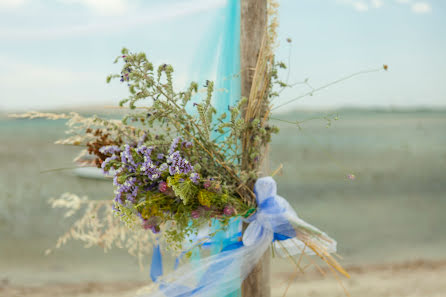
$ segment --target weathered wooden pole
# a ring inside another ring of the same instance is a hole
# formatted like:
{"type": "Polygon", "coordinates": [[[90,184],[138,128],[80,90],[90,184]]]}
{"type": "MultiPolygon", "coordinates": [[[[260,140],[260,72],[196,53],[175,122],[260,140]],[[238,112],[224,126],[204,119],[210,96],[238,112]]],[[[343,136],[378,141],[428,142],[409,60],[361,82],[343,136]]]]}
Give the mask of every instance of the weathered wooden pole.
{"type": "MultiPolygon", "coordinates": [[[[267,19],[267,0],[241,0],[241,29],[240,36],[241,82],[241,96],[248,98],[251,88],[254,73],[263,37],[266,31],[267,19]]],[[[271,276],[271,251],[268,249],[253,270],[245,280],[242,285],[242,297],[271,297],[271,292],[270,282],[271,276]]]]}
{"type": "Polygon", "coordinates": [[[256,67],[257,60],[263,37],[265,33],[267,24],[267,0],[241,0],[241,15],[240,42],[241,76],[241,95],[245,97],[249,97],[255,67],[256,67]]]}

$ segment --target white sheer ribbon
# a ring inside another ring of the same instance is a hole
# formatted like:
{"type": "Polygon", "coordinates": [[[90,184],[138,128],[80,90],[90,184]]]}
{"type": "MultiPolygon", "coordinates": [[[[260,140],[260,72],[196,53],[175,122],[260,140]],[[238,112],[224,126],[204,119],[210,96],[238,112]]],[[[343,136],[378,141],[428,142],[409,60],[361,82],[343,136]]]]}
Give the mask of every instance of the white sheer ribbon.
{"type": "Polygon", "coordinates": [[[173,297],[200,296],[204,297],[231,293],[239,289],[241,281],[246,278],[272,243],[273,243],[278,255],[284,257],[300,254],[310,242],[317,254],[327,254],[336,250],[336,242],[325,234],[313,226],[300,219],[287,201],[276,194],[277,188],[276,183],[272,177],[259,178],[255,185],[255,191],[258,207],[256,213],[247,220],[249,224],[243,235],[243,240],[234,242],[224,247],[220,254],[201,259],[197,262],[186,264],[169,274],[158,278],[155,285],[147,292],[143,292],[138,296],[173,297]]]}

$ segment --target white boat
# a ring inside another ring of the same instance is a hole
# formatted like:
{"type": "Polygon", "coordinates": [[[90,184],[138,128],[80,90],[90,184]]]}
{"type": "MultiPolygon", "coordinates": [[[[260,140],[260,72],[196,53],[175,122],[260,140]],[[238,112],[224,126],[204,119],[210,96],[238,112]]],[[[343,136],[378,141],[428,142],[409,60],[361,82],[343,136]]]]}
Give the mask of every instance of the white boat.
{"type": "Polygon", "coordinates": [[[85,156],[79,159],[80,160],[75,161],[79,167],[72,170],[73,173],[77,176],[83,178],[98,179],[103,180],[110,179],[111,176],[113,176],[113,171],[112,169],[108,175],[107,175],[103,173],[102,169],[95,167],[94,158],[90,156],[85,156]]]}
{"type": "Polygon", "coordinates": [[[73,172],[76,176],[84,178],[96,179],[107,180],[105,179],[110,179],[110,176],[105,175],[102,171],[101,169],[94,167],[81,167],[73,169],[73,172]]]}

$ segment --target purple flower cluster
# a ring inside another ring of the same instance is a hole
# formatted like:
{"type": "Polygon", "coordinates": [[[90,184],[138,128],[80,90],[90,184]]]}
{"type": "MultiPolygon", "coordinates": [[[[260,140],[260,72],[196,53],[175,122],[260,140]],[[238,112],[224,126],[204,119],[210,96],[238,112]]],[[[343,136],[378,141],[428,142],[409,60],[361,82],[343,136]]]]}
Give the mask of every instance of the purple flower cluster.
{"type": "MultiPolygon", "coordinates": [[[[179,145],[181,140],[182,140],[181,137],[174,138],[170,146],[169,151],[169,155],[173,154],[178,148],[179,145]]],[[[181,143],[181,147],[184,148],[188,149],[192,147],[193,145],[193,143],[189,141],[182,141],[181,143]]]]}
{"type": "Polygon", "coordinates": [[[119,183],[117,179],[117,176],[115,176],[114,183],[117,187],[115,191],[115,201],[123,205],[125,200],[135,203],[137,202],[136,199],[138,194],[139,188],[139,184],[136,177],[131,177],[127,179],[123,184],[119,183]]]}
{"type": "Polygon", "coordinates": [[[178,137],[174,139],[173,140],[170,146],[169,151],[169,155],[172,155],[177,149],[179,143],[181,139],[181,137],[178,137]]]}
{"type": "MultiPolygon", "coordinates": [[[[137,204],[145,200],[148,192],[163,193],[167,194],[167,200],[173,193],[166,182],[168,176],[173,176],[180,175],[179,181],[183,182],[187,179],[198,185],[200,181],[201,177],[199,173],[194,171],[194,166],[180,154],[193,146],[192,142],[184,141],[180,138],[175,138],[172,142],[167,153],[156,148],[144,145],[144,139],[142,139],[135,145],[126,145],[122,148],[115,146],[105,146],[100,149],[101,153],[109,156],[102,164],[103,171],[108,173],[109,169],[114,169],[114,175],[113,182],[115,186],[115,202],[125,207],[128,207],[127,203],[137,204]]],[[[155,215],[151,216],[146,214],[144,216],[138,211],[137,215],[140,217],[143,228],[152,230],[154,233],[159,232],[159,226],[161,218],[155,215]]],[[[192,217],[200,217],[202,211],[192,213],[192,217]]],[[[115,211],[119,212],[122,207],[117,207],[115,211]]]]}
{"type": "Polygon", "coordinates": [[[117,155],[112,155],[111,157],[107,157],[104,161],[103,163],[102,161],[101,167],[103,171],[104,174],[107,175],[109,174],[109,170],[108,168],[111,161],[119,160],[117,155]]]}
{"type": "Polygon", "coordinates": [[[126,144],[123,149],[116,146],[107,146],[100,149],[102,153],[110,155],[102,164],[103,171],[108,173],[110,167],[115,169],[114,175],[115,195],[115,199],[118,203],[123,204],[127,201],[134,203],[138,202],[138,194],[150,191],[157,190],[164,193],[167,189],[166,181],[162,179],[163,173],[167,173],[171,176],[178,174],[187,175],[192,182],[198,185],[200,178],[199,173],[195,172],[193,167],[187,159],[182,157],[179,149],[184,148],[191,148],[192,142],[182,142],[180,137],[174,139],[170,146],[168,156],[158,151],[152,160],[152,154],[156,149],[152,147],[148,147],[139,142],[136,148],[126,144]]]}
{"type": "Polygon", "coordinates": [[[121,151],[120,147],[116,145],[112,145],[108,146],[104,146],[99,149],[99,150],[102,154],[109,155],[120,153],[121,151]]]}
{"type": "Polygon", "coordinates": [[[187,148],[191,148],[193,145],[193,143],[189,141],[184,141],[182,144],[183,147],[187,148]]]}
{"type": "Polygon", "coordinates": [[[102,169],[104,174],[108,175],[109,173],[109,166],[110,162],[117,160],[118,160],[118,156],[116,155],[120,154],[121,150],[118,146],[114,145],[110,145],[112,146],[105,146],[100,148],[99,151],[101,153],[105,155],[110,155],[112,156],[108,157],[102,162],[101,167],[102,169]]]}
{"type": "Polygon", "coordinates": [[[187,174],[193,170],[193,168],[189,161],[184,158],[182,158],[179,151],[175,151],[175,152],[169,155],[167,159],[167,161],[169,165],[169,171],[170,175],[181,174],[187,174]]]}
{"type": "Polygon", "coordinates": [[[157,167],[158,164],[152,161],[151,156],[153,149],[152,147],[140,146],[136,151],[138,154],[142,156],[144,161],[138,165],[138,170],[146,176],[151,180],[154,181],[158,179],[161,175],[162,171],[157,167]]]}
{"type": "Polygon", "coordinates": [[[137,145],[138,147],[142,146],[147,139],[148,134],[146,133],[144,133],[140,139],[138,141],[137,145]]]}
{"type": "Polygon", "coordinates": [[[198,184],[198,183],[200,179],[200,177],[199,173],[194,172],[190,174],[190,178],[193,183],[198,184]]]}
{"type": "Polygon", "coordinates": [[[127,144],[126,144],[123,153],[122,151],[120,155],[121,157],[121,162],[127,167],[136,167],[136,163],[135,162],[131,151],[131,147],[127,144]]]}
{"type": "MultiPolygon", "coordinates": [[[[151,160],[151,155],[153,148],[142,145],[135,149],[125,144],[124,150],[120,152],[121,165],[115,173],[114,180],[114,185],[116,186],[115,195],[115,201],[123,205],[125,200],[135,203],[137,202],[137,194],[153,181],[159,178],[161,174],[155,163],[151,160]],[[135,158],[134,153],[136,153],[142,161],[136,161],[135,158]],[[121,176],[128,176],[124,182],[120,181],[121,176]]],[[[114,160],[118,159],[117,155],[113,155],[109,160],[114,160]]]]}
{"type": "Polygon", "coordinates": [[[121,77],[120,81],[122,82],[127,81],[129,81],[129,75],[132,71],[130,67],[127,68],[121,72],[121,77]]]}

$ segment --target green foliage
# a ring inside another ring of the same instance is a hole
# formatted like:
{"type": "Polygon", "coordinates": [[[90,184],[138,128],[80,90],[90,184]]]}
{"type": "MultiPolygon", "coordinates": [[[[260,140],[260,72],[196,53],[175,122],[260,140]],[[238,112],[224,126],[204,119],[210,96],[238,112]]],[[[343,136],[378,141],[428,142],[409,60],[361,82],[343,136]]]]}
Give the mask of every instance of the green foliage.
{"type": "Polygon", "coordinates": [[[174,191],[175,195],[180,198],[185,206],[192,199],[196,196],[198,192],[198,188],[190,179],[186,179],[182,181],[179,180],[174,178],[173,179],[169,177],[168,179],[169,181],[169,186],[171,186],[174,191]]]}
{"type": "Polygon", "coordinates": [[[136,215],[136,207],[130,204],[124,206],[117,203],[115,203],[115,207],[118,211],[117,214],[119,215],[119,219],[129,228],[132,229],[136,227],[134,226],[140,225],[137,223],[139,223],[138,219],[136,215]]]}

